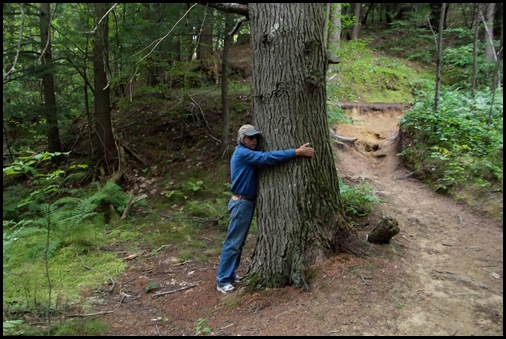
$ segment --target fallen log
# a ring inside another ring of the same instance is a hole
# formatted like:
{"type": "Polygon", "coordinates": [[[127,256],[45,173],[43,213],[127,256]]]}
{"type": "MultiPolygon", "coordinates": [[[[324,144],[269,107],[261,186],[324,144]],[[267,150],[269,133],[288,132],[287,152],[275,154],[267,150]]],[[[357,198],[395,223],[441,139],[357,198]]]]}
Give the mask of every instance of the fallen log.
{"type": "Polygon", "coordinates": [[[357,139],[358,141],[358,138],[346,137],[338,135],[335,135],[335,138],[340,141],[348,143],[354,143],[357,139]]]}
{"type": "Polygon", "coordinates": [[[358,138],[351,137],[347,137],[336,134],[334,130],[331,129],[330,131],[331,137],[334,141],[337,144],[341,146],[347,146],[347,145],[355,143],[358,139],[358,138]]]}
{"type": "Polygon", "coordinates": [[[392,218],[388,217],[383,217],[379,222],[377,226],[367,235],[367,241],[371,243],[388,243],[390,239],[394,236],[399,233],[400,230],[398,225],[398,221],[392,218]]]}
{"type": "Polygon", "coordinates": [[[334,140],[335,143],[340,146],[347,147],[348,145],[338,140],[334,140]]]}

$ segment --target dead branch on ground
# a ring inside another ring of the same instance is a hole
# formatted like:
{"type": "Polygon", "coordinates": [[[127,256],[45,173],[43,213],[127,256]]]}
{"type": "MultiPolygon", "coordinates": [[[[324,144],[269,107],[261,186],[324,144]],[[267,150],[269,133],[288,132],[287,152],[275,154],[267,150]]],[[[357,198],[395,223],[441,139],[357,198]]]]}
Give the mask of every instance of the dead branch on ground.
{"type": "Polygon", "coordinates": [[[160,292],[156,292],[158,293],[153,294],[153,297],[156,297],[168,294],[171,294],[180,291],[192,288],[198,286],[198,284],[195,284],[191,285],[185,286],[175,290],[160,292]]]}

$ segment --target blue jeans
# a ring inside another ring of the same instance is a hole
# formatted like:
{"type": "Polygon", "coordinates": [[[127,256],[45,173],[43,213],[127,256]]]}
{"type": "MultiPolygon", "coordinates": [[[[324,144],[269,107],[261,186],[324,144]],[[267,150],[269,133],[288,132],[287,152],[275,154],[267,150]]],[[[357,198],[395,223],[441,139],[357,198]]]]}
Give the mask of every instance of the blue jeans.
{"type": "Polygon", "coordinates": [[[218,286],[223,286],[231,283],[235,275],[235,271],[239,265],[242,253],[250,227],[255,208],[255,202],[247,200],[234,200],[231,198],[228,205],[228,211],[230,218],[227,235],[222,247],[222,251],[216,277],[218,286]]]}

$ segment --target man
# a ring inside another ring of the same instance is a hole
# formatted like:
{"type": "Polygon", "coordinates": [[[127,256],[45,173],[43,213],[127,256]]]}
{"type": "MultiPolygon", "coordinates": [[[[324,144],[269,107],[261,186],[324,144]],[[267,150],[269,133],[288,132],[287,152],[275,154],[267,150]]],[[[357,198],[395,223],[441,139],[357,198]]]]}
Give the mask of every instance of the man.
{"type": "Polygon", "coordinates": [[[254,126],[247,124],[241,127],[238,132],[238,143],[231,160],[231,177],[232,185],[231,190],[233,194],[228,205],[228,211],[230,218],[227,235],[224,242],[216,277],[217,283],[217,290],[223,293],[227,293],[234,290],[232,283],[240,283],[240,278],[235,272],[239,265],[244,245],[247,237],[254,212],[257,193],[257,173],[259,165],[276,165],[298,157],[312,157],[315,150],[306,143],[295,149],[280,150],[268,152],[257,151],[258,138],[261,134],[254,126]]]}

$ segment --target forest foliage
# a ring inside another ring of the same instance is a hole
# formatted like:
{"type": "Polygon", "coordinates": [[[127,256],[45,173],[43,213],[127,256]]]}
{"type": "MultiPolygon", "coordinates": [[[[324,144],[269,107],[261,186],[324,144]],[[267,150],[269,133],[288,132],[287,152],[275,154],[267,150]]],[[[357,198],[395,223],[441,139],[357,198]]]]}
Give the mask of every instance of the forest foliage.
{"type": "MultiPolygon", "coordinates": [[[[3,223],[3,306],[9,320],[4,322],[4,334],[21,334],[18,314],[55,315],[73,305],[82,303],[88,307],[81,292],[107,282],[126,268],[125,261],[102,248],[127,243],[135,249],[141,241],[157,246],[157,236],[144,233],[142,228],[163,225],[165,240],[181,244],[180,260],[196,257],[202,260],[219,250],[219,244],[205,252],[203,244],[189,241],[194,230],[212,224],[226,228],[226,201],[229,193],[226,178],[226,165],[208,163],[191,172],[176,167],[163,175],[162,197],[141,200],[137,205],[154,209],[174,208],[170,219],[158,216],[132,215],[122,218],[127,205],[139,197],[127,190],[128,184],[115,182],[98,169],[89,154],[89,118],[93,109],[92,50],[95,23],[90,4],[77,3],[52,4],[52,64],[41,64],[39,10],[36,4],[4,4],[4,75],[3,90],[4,158],[3,223]],[[41,79],[46,73],[55,77],[56,108],[63,152],[48,152],[47,129],[41,79]],[[214,174],[203,169],[218,168],[214,174]]],[[[477,195],[502,193],[503,173],[503,112],[502,67],[487,59],[484,51],[488,42],[482,37],[476,42],[472,20],[473,4],[452,4],[443,38],[444,50],[442,63],[443,83],[438,111],[434,111],[436,46],[433,32],[425,26],[430,7],[420,4],[416,11],[409,11],[403,18],[384,25],[380,7],[373,8],[368,21],[362,23],[362,37],[344,41],[338,52],[341,63],[329,66],[327,89],[329,124],[346,120],[340,101],[408,103],[412,106],[400,123],[404,146],[399,154],[416,175],[437,190],[458,197],[461,190],[473,190],[477,195]],[[493,78],[497,68],[500,79],[493,78]]],[[[109,76],[114,120],[119,133],[120,116],[139,127],[147,121],[137,121],[134,114],[148,105],[159,107],[162,112],[149,123],[165,118],[175,130],[186,124],[197,125],[203,135],[209,132],[196,104],[195,93],[204,91],[217,94],[204,107],[219,107],[219,87],[214,71],[223,43],[224,18],[222,13],[189,4],[118,4],[110,23],[109,76]],[[205,47],[199,44],[205,30],[203,17],[211,21],[210,55],[203,59],[205,47]],[[196,109],[189,113],[188,104],[196,109]]],[[[341,184],[342,194],[349,216],[364,217],[378,200],[364,183],[355,188],[341,184]]],[[[249,86],[236,68],[231,84],[230,106],[238,112],[231,119],[242,120],[240,113],[248,110],[249,86]]],[[[137,166],[141,176],[151,176],[151,163],[137,166]]],[[[244,24],[235,36],[236,44],[250,32],[244,24]]],[[[134,138],[145,132],[149,141],[150,128],[133,135],[120,135],[122,139],[134,138]]],[[[181,151],[178,145],[166,145],[173,148],[173,160],[181,151]]],[[[494,39],[495,51],[503,51],[498,39],[494,39]]],[[[221,126],[211,126],[215,135],[219,135],[221,126]]],[[[344,15],[353,22],[351,12],[345,10],[344,15]]],[[[343,36],[347,36],[352,28],[344,27],[343,36]]],[[[494,26],[502,31],[502,19],[494,26]]],[[[498,4],[497,13],[502,14],[502,5],[498,4]]],[[[499,62],[502,66],[502,54],[498,53],[499,62]]],[[[156,147],[146,143],[144,149],[156,147]]]]}

